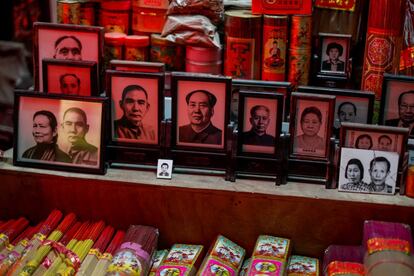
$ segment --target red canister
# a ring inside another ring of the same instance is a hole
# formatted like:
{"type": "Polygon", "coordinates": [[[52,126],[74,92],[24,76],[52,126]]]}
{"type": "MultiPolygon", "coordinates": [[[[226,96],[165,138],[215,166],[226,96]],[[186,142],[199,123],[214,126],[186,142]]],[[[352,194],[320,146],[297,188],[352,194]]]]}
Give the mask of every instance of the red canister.
{"type": "Polygon", "coordinates": [[[68,24],[74,24],[79,25],[81,22],[81,2],[77,0],[58,0],[56,6],[57,4],[57,23],[68,24]]]}
{"type": "Polygon", "coordinates": [[[169,1],[167,0],[132,0],[133,2],[133,6],[135,6],[143,8],[147,8],[162,9],[166,10],[167,9],[169,5],[169,1]]]}
{"type": "Polygon", "coordinates": [[[101,4],[101,26],[105,27],[105,32],[118,32],[128,34],[130,27],[130,18],[131,4],[130,0],[123,0],[119,1],[103,1],[101,4]]]}
{"type": "Polygon", "coordinates": [[[222,67],[222,48],[208,48],[202,47],[186,46],[186,71],[189,72],[203,73],[218,74],[222,73],[221,67],[222,67]]]}
{"type": "Polygon", "coordinates": [[[149,37],[147,36],[130,35],[125,37],[125,60],[138,61],[147,61],[149,58],[149,53],[148,49],[149,43],[149,37]]]}
{"type": "Polygon", "coordinates": [[[123,55],[123,49],[124,43],[126,36],[126,34],[122,33],[113,32],[109,33],[105,33],[105,62],[107,68],[111,59],[122,59],[123,55]]]}
{"type": "Polygon", "coordinates": [[[166,18],[166,10],[162,9],[142,8],[134,6],[133,8],[132,21],[132,29],[134,34],[153,33],[161,33],[163,29],[166,18]]]}
{"type": "Polygon", "coordinates": [[[287,45],[288,23],[288,16],[281,16],[263,15],[263,40],[262,63],[262,75],[261,73],[262,80],[273,81],[285,81],[286,71],[286,59],[287,45]]]}
{"type": "Polygon", "coordinates": [[[157,34],[151,34],[151,40],[150,61],[155,62],[160,62],[165,64],[167,70],[172,71],[183,71],[184,67],[184,61],[185,57],[184,54],[185,48],[170,41],[164,38],[157,34]]]}
{"type": "Polygon", "coordinates": [[[96,24],[96,16],[95,18],[97,3],[89,0],[83,0],[81,1],[80,14],[80,24],[82,25],[91,26],[95,26],[96,24]]]}
{"type": "Polygon", "coordinates": [[[226,76],[230,76],[234,78],[245,79],[260,79],[260,61],[262,24],[261,15],[254,15],[248,10],[232,10],[225,13],[225,40],[226,48],[225,52],[224,73],[226,76]]]}

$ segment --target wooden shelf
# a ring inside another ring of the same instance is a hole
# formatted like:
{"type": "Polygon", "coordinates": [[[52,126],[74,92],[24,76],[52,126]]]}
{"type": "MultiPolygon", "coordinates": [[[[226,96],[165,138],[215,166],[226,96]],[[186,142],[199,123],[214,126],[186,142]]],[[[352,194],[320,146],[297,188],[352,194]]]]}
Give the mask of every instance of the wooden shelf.
{"type": "Polygon", "coordinates": [[[126,228],[131,224],[143,224],[157,226],[160,230],[160,247],[168,247],[175,243],[195,243],[209,246],[217,234],[223,234],[246,248],[250,254],[258,234],[270,234],[293,239],[294,253],[317,257],[321,257],[325,248],[331,244],[359,244],[362,238],[363,220],[372,219],[407,223],[414,227],[414,199],[402,196],[395,196],[341,193],[336,190],[326,190],[323,185],[292,183],[277,187],[271,181],[239,180],[233,183],[224,181],[225,177],[181,174],[174,174],[172,180],[164,180],[156,179],[155,172],[111,169],[104,176],[81,174],[17,167],[13,166],[11,160],[12,152],[7,150],[5,162],[0,162],[0,202],[1,218],[10,218],[24,215],[34,222],[40,221],[54,208],[58,208],[65,212],[75,212],[82,220],[93,219],[103,219],[115,227],[126,228]]]}

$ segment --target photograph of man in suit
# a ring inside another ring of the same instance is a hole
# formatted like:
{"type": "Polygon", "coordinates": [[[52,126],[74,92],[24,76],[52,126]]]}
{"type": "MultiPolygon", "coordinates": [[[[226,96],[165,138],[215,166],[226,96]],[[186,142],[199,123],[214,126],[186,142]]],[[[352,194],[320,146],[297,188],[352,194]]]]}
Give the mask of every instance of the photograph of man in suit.
{"type": "Polygon", "coordinates": [[[219,129],[212,124],[211,119],[214,115],[214,107],[217,101],[216,96],[205,90],[194,90],[186,95],[187,113],[190,123],[179,127],[179,142],[211,144],[222,145],[222,130],[219,129]]]}
{"type": "Polygon", "coordinates": [[[85,112],[81,109],[76,107],[68,108],[64,113],[63,118],[63,123],[61,124],[63,132],[70,146],[68,153],[72,160],[72,163],[93,166],[97,165],[98,159],[98,148],[92,145],[87,142],[85,137],[89,130],[89,125],[87,122],[87,116],[85,112]]]}
{"type": "Polygon", "coordinates": [[[121,138],[132,139],[142,141],[156,141],[155,132],[153,127],[142,123],[149,110],[150,106],[148,99],[148,95],[145,89],[138,85],[128,85],[123,89],[121,101],[119,101],[119,105],[123,112],[123,116],[119,119],[114,121],[114,138],[121,138]]]}
{"type": "Polygon", "coordinates": [[[269,108],[263,105],[254,105],[250,110],[250,117],[249,121],[251,125],[251,129],[248,131],[243,133],[243,144],[257,145],[262,146],[274,146],[275,142],[274,136],[267,134],[266,131],[268,127],[271,120],[270,117],[270,112],[269,108]]]}
{"type": "Polygon", "coordinates": [[[414,90],[410,90],[404,92],[399,95],[398,102],[398,106],[399,118],[391,119],[385,121],[385,125],[389,126],[393,126],[409,128],[410,130],[410,136],[414,136],[413,125],[414,127],[414,90]]]}
{"type": "Polygon", "coordinates": [[[339,57],[341,57],[343,53],[343,46],[335,42],[330,42],[332,43],[329,43],[326,50],[326,54],[329,58],[322,62],[322,70],[326,71],[339,72],[344,72],[345,70],[345,62],[339,59],[339,57]]]}
{"type": "Polygon", "coordinates": [[[393,187],[393,186],[386,183],[386,180],[390,172],[390,170],[391,164],[387,158],[380,156],[382,157],[375,157],[375,158],[371,160],[370,165],[369,174],[370,172],[371,181],[369,185],[368,186],[370,191],[373,192],[392,193],[393,187]]]}
{"type": "Polygon", "coordinates": [[[161,172],[157,175],[162,176],[169,176],[169,171],[168,173],[169,165],[166,163],[162,163],[161,166],[161,172]]]}

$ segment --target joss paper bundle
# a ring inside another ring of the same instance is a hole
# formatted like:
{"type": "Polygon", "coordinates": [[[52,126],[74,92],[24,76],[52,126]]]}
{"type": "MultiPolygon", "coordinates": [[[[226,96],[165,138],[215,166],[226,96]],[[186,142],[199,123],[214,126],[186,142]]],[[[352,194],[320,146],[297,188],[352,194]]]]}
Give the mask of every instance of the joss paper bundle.
{"type": "Polygon", "coordinates": [[[323,267],[324,275],[328,276],[341,274],[342,275],[365,275],[365,272],[363,262],[365,251],[362,246],[353,246],[331,245],[325,250],[323,263],[323,267]]]}
{"type": "Polygon", "coordinates": [[[100,256],[99,260],[94,270],[93,271],[92,275],[97,276],[102,276],[106,274],[106,271],[112,260],[114,254],[121,244],[125,236],[125,232],[121,230],[118,230],[114,236],[111,242],[105,252],[102,256],[100,256]]]}

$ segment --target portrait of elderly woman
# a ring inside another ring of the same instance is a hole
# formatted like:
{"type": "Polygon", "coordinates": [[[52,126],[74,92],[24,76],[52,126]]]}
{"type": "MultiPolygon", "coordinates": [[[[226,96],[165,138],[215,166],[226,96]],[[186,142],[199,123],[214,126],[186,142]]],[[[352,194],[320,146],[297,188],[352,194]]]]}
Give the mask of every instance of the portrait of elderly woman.
{"type": "Polygon", "coordinates": [[[364,168],[361,161],[359,159],[353,158],[348,161],[348,162],[345,169],[345,177],[346,181],[342,181],[346,183],[340,183],[340,185],[339,189],[341,190],[352,191],[369,192],[369,190],[368,183],[363,182],[364,174],[364,168]]]}
{"type": "Polygon", "coordinates": [[[319,133],[321,132],[322,124],[323,120],[322,115],[320,109],[314,106],[309,106],[304,109],[301,114],[299,123],[302,134],[295,136],[294,147],[294,152],[299,153],[311,155],[325,155],[326,141],[325,137],[321,137],[319,133]]]}
{"type": "Polygon", "coordinates": [[[71,163],[71,158],[58,147],[57,142],[58,137],[57,128],[57,121],[55,115],[49,111],[42,110],[34,113],[33,118],[33,125],[32,134],[36,145],[28,149],[23,153],[22,158],[50,161],[60,162],[71,163]]]}

